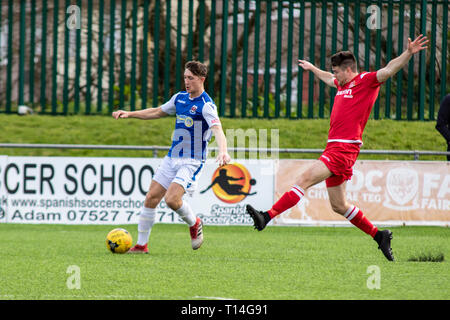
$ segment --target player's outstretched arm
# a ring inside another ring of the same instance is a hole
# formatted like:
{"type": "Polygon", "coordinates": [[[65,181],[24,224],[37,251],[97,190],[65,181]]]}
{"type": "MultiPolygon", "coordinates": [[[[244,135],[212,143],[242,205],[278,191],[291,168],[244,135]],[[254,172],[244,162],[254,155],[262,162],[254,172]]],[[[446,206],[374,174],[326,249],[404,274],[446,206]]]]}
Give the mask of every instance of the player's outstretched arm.
{"type": "Polygon", "coordinates": [[[135,118],[145,120],[153,119],[157,119],[169,115],[163,111],[162,111],[161,107],[157,107],[159,108],[148,108],[143,110],[135,111],[129,111],[119,110],[112,113],[112,115],[115,119],[124,118],[135,118]]]}
{"type": "Polygon", "coordinates": [[[311,63],[305,60],[298,60],[299,64],[297,64],[305,70],[313,72],[318,78],[324,82],[329,86],[337,88],[334,82],[335,77],[331,72],[324,71],[316,67],[311,63]]]}
{"type": "Polygon", "coordinates": [[[384,82],[394,75],[407,64],[411,57],[415,54],[423,50],[427,49],[426,45],[428,42],[427,37],[421,34],[413,41],[408,37],[408,48],[401,55],[396,58],[392,60],[383,68],[377,71],[377,80],[380,82],[384,82]]]}
{"type": "Polygon", "coordinates": [[[219,150],[218,155],[216,159],[216,162],[218,162],[218,165],[221,166],[228,164],[231,160],[231,158],[228,153],[227,148],[227,141],[221,125],[215,125],[211,127],[211,129],[216,139],[219,150]]]}

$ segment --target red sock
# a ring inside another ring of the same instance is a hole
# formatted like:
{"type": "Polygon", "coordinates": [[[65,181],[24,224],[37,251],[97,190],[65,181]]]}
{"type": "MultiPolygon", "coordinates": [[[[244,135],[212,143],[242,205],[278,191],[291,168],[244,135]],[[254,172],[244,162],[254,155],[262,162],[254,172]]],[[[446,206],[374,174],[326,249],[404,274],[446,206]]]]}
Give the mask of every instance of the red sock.
{"type": "Polygon", "coordinates": [[[270,217],[273,218],[278,215],[297,204],[304,195],[304,193],[305,193],[303,189],[296,185],[292,187],[290,191],[284,193],[280,199],[276,202],[268,212],[270,217]]]}
{"type": "Polygon", "coordinates": [[[367,234],[371,236],[373,238],[377,232],[378,230],[364,215],[362,211],[358,208],[354,206],[351,206],[344,215],[344,217],[348,219],[351,223],[367,234]]]}

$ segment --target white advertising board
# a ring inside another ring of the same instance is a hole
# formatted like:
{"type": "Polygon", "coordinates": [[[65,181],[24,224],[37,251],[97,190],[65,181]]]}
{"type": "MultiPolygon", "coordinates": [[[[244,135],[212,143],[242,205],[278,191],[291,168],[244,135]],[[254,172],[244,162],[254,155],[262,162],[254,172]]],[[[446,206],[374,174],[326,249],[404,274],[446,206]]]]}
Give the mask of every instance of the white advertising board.
{"type": "MultiPolygon", "coordinates": [[[[120,158],[54,157],[11,157],[1,156],[0,161],[0,221],[11,223],[83,224],[136,224],[153,176],[162,160],[157,158],[120,158]]],[[[238,224],[251,224],[251,219],[244,212],[246,203],[270,207],[273,201],[274,190],[273,161],[248,160],[235,162],[219,169],[214,161],[207,161],[198,182],[198,187],[191,197],[185,194],[185,199],[190,203],[195,213],[203,218],[205,224],[229,225],[238,224]]],[[[182,223],[179,217],[162,201],[157,208],[156,222],[173,223],[182,223]]]]}

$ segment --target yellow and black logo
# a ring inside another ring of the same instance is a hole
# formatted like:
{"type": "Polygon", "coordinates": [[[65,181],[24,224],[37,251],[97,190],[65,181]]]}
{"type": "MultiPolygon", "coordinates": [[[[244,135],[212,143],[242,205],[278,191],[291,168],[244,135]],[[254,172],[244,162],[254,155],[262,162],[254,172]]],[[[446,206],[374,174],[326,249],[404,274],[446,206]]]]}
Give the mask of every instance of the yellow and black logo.
{"type": "Polygon", "coordinates": [[[251,187],[256,184],[256,180],[251,177],[249,171],[243,165],[236,163],[223,166],[216,169],[212,176],[212,183],[205,189],[199,193],[204,193],[212,188],[213,191],[217,198],[226,203],[237,203],[249,196],[256,194],[256,192],[251,193],[251,187]]]}

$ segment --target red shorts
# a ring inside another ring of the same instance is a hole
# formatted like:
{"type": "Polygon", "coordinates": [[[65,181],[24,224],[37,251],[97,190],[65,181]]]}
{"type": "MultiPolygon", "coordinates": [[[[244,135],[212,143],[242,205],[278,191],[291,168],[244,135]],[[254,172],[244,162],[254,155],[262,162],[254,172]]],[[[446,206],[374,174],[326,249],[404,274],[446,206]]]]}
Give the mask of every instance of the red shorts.
{"type": "Polygon", "coordinates": [[[321,156],[319,158],[327,167],[333,174],[333,175],[325,180],[327,187],[332,187],[337,186],[341,184],[346,180],[350,180],[353,174],[353,170],[352,168],[359,154],[360,148],[358,144],[348,143],[335,142],[331,142],[327,144],[327,145],[321,156]]]}

